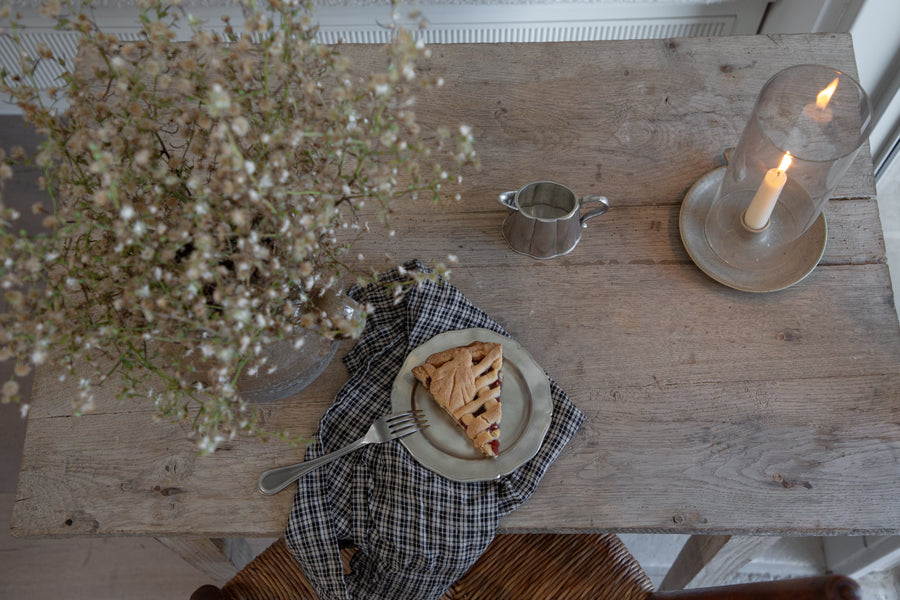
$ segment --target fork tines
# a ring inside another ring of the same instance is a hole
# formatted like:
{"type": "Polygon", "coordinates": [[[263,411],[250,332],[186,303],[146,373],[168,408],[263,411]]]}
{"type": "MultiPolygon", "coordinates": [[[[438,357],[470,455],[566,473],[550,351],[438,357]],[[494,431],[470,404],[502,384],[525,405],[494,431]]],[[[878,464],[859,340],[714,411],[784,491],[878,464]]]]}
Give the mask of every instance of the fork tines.
{"type": "Polygon", "coordinates": [[[427,421],[423,410],[414,410],[401,413],[394,414],[384,417],[393,437],[404,436],[428,427],[427,421]]]}

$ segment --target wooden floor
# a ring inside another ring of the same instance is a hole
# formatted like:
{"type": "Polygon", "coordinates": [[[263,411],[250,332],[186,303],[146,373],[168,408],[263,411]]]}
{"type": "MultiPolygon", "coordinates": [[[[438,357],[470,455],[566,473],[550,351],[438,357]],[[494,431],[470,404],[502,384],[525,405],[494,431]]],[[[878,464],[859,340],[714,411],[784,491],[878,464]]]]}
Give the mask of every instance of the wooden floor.
{"type": "MultiPolygon", "coordinates": [[[[0,600],[35,600],[64,598],[74,600],[188,598],[194,589],[208,582],[206,577],[151,538],[128,538],[29,540],[11,538],[7,525],[0,532],[0,600]]],[[[0,514],[8,522],[14,500],[26,422],[20,418],[18,405],[0,405],[0,514]]],[[[900,283],[900,165],[893,169],[897,175],[885,183],[880,200],[882,217],[895,291],[900,283]]],[[[9,203],[14,197],[23,215],[30,215],[29,207],[38,192],[33,182],[36,173],[25,172],[4,195],[9,203]]],[[[33,145],[35,137],[26,134],[19,118],[0,116],[0,146],[33,145]]],[[[884,585],[867,596],[873,600],[898,600],[896,577],[892,575],[884,585]]],[[[11,365],[0,363],[0,383],[8,378],[11,365]]],[[[638,546],[652,549],[666,546],[652,542],[638,546]]],[[[651,562],[656,556],[641,556],[636,552],[637,560],[651,562]]],[[[807,563],[797,575],[806,575],[807,563]]],[[[23,389],[30,389],[30,382],[24,382],[23,389]]],[[[791,575],[782,571],[779,576],[791,575]]]]}

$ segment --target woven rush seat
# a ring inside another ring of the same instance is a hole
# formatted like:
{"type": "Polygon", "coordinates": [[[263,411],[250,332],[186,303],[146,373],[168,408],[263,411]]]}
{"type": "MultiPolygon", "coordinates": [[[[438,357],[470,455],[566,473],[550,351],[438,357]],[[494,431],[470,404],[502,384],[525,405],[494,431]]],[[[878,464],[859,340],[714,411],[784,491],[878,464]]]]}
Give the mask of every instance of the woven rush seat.
{"type": "Polygon", "coordinates": [[[646,600],[654,589],[650,580],[616,535],[567,534],[499,534],[467,573],[449,589],[442,600],[520,600],[529,598],[562,599],[575,598],[634,600],[646,600]]]}
{"type": "MultiPolygon", "coordinates": [[[[447,590],[441,600],[761,600],[862,600],[858,583],[847,577],[836,575],[656,593],[649,578],[618,537],[612,534],[499,534],[464,576],[447,590]]],[[[271,545],[221,588],[210,585],[203,586],[193,593],[190,600],[320,600],[281,538],[271,545]]],[[[353,553],[353,549],[344,549],[341,554],[346,567],[353,553]]]]}

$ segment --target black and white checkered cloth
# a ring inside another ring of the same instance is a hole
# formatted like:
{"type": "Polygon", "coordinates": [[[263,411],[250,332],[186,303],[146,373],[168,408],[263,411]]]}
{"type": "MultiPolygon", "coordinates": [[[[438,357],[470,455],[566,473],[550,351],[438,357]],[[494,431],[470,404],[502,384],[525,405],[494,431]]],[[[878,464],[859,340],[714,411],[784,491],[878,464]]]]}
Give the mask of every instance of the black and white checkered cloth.
{"type": "MultiPolygon", "coordinates": [[[[545,471],[576,432],[585,417],[551,379],[553,419],[539,454],[509,475],[487,482],[453,482],[421,466],[398,441],[366,446],[302,477],[285,532],[288,546],[321,597],[326,600],[425,600],[438,598],[474,563],[493,539],[500,519],[531,497],[545,471]],[[351,574],[344,574],[338,546],[359,547],[351,562],[351,574]]],[[[320,422],[315,442],[306,451],[308,461],[361,438],[375,419],[391,411],[391,387],[409,351],[443,331],[477,327],[486,328],[508,336],[498,324],[471,303],[453,285],[427,283],[412,290],[396,305],[389,286],[374,284],[349,290],[352,298],[375,307],[358,342],[344,360],[351,375],[320,422]]],[[[392,270],[381,279],[384,283],[404,280],[404,270],[392,270]]],[[[415,260],[403,267],[408,271],[425,268],[415,260]]]]}

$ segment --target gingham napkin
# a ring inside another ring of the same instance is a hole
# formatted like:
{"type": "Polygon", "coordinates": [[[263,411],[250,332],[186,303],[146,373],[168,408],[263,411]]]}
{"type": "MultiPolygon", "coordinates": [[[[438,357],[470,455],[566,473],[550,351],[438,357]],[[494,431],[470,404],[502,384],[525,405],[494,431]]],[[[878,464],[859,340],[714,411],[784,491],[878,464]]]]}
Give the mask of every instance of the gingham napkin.
{"type": "MultiPolygon", "coordinates": [[[[301,478],[285,533],[288,546],[321,597],[326,600],[426,600],[439,598],[478,558],[493,539],[499,519],[529,499],[546,470],[580,426],[585,417],[551,379],[552,421],[539,454],[509,475],[490,482],[453,482],[419,465],[399,441],[369,445],[301,478]],[[351,562],[351,574],[344,574],[338,547],[359,547],[351,562]]],[[[357,344],[344,359],[351,376],[320,422],[315,443],[307,448],[306,461],[337,449],[361,437],[377,418],[391,411],[391,386],[408,353],[435,335],[445,331],[475,327],[485,328],[509,337],[499,325],[471,303],[454,286],[428,283],[416,287],[396,304],[388,284],[352,288],[349,293],[355,300],[375,307],[357,344]]],[[[400,282],[414,269],[425,270],[417,260],[384,275],[382,283],[400,282]]]]}

